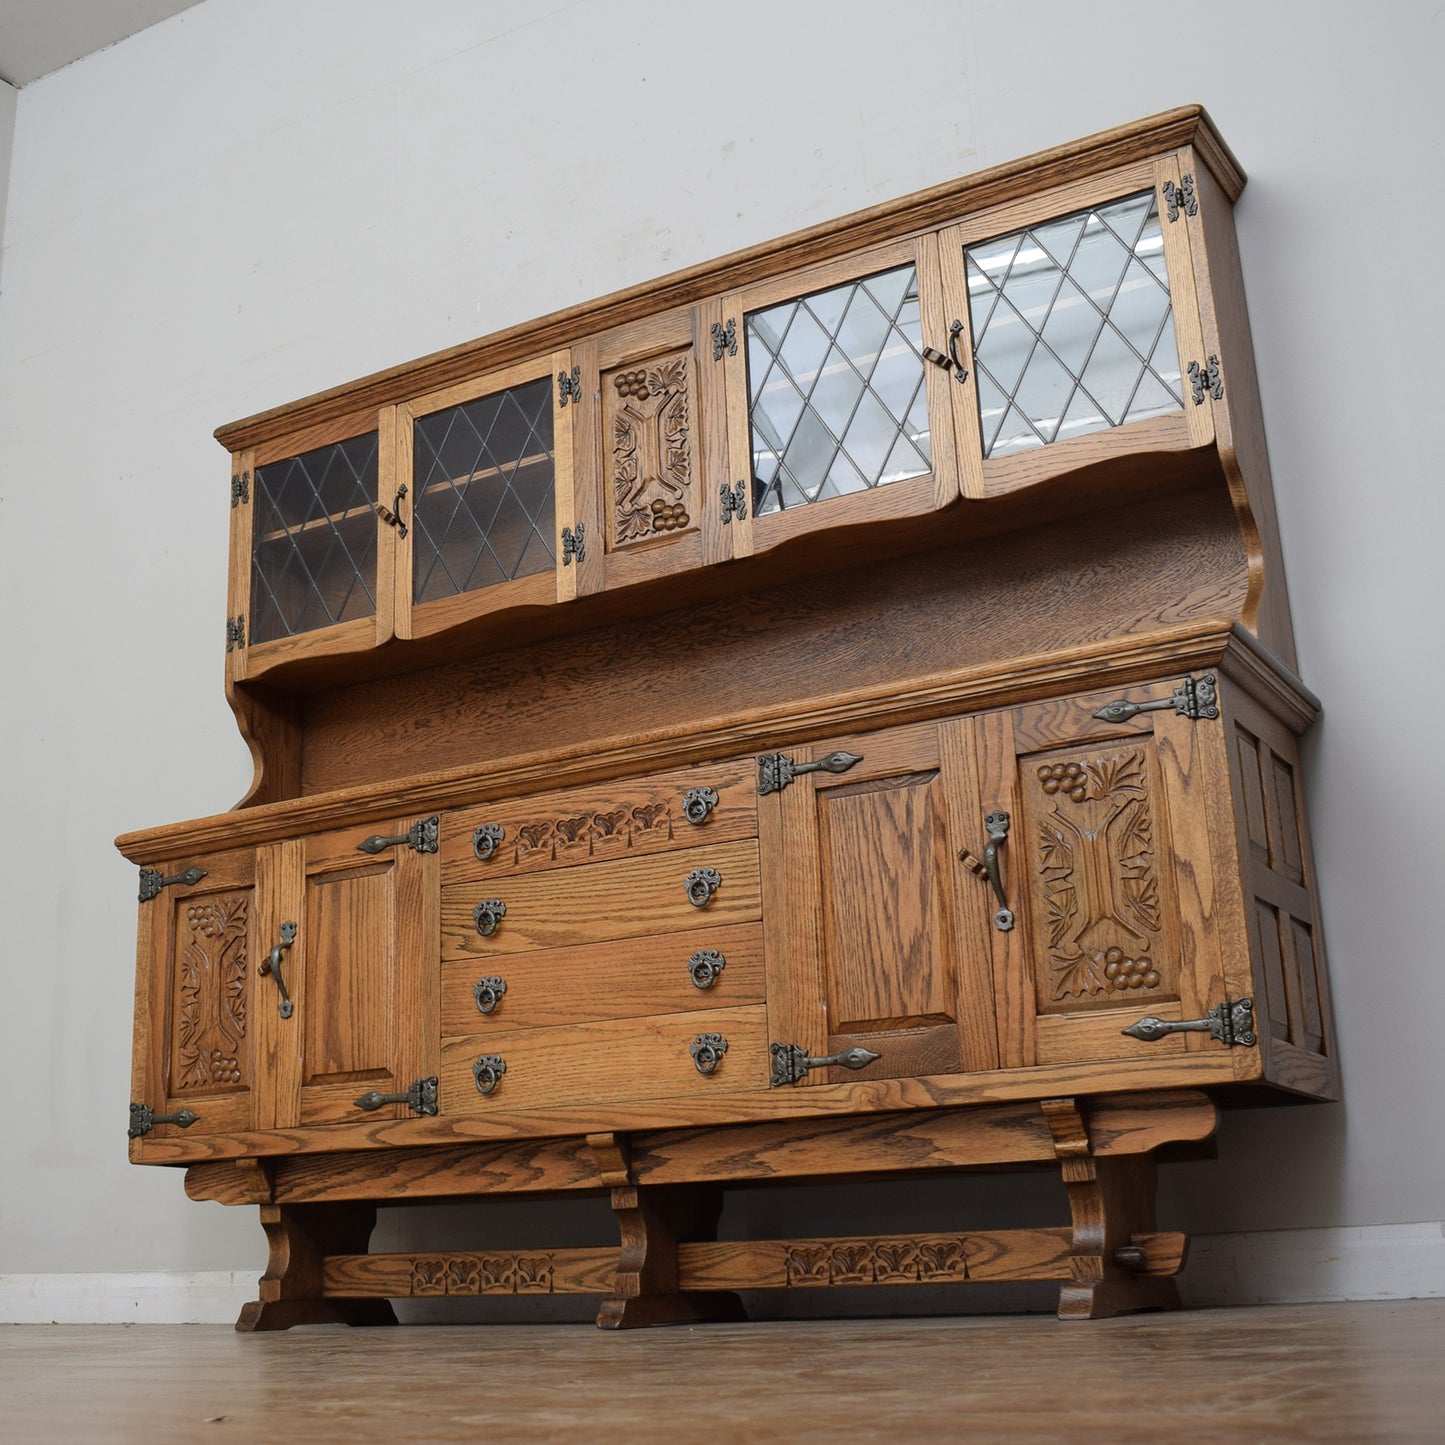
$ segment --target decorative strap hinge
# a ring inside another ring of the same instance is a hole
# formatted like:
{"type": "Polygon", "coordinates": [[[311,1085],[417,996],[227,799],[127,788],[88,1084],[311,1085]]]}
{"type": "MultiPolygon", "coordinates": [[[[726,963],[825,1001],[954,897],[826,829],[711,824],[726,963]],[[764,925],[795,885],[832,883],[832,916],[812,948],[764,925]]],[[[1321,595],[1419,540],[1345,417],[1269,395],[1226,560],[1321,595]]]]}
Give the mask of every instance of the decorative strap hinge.
{"type": "Polygon", "coordinates": [[[1210,355],[1203,367],[1198,361],[1191,361],[1187,368],[1191,384],[1193,402],[1197,406],[1203,404],[1206,392],[1216,400],[1223,400],[1224,388],[1221,376],[1219,358],[1215,355],[1210,355]]]}
{"type": "Polygon", "coordinates": [[[1219,718],[1218,700],[1215,675],[1207,674],[1198,678],[1189,675],[1175,687],[1170,697],[1139,703],[1116,699],[1094,713],[1096,719],[1114,723],[1126,721],[1143,712],[1171,710],[1193,721],[1219,718]]]}
{"type": "Polygon", "coordinates": [[[236,649],[245,649],[245,633],[244,614],[239,614],[234,619],[228,618],[226,624],[226,648],[227,654],[236,649]]]}
{"type": "Polygon", "coordinates": [[[820,760],[800,764],[783,754],[762,755],[758,759],[759,775],[758,792],[760,796],[780,791],[790,785],[798,775],[819,771],[840,774],[847,771],[863,760],[862,756],[839,750],[820,760]]]}
{"type": "Polygon", "coordinates": [[[713,323],[711,329],[714,361],[720,361],[725,353],[730,356],[736,356],[738,347],[736,324],[735,318],[729,318],[725,326],[719,323],[713,323]]]}
{"type": "Polygon", "coordinates": [[[438,1078],[433,1076],[416,1080],[405,1091],[387,1094],[374,1090],[362,1095],[354,1101],[355,1106],[365,1111],[374,1111],[389,1103],[405,1104],[413,1114],[435,1116],[438,1112],[438,1078]]]}
{"type": "Polygon", "coordinates": [[[882,1056],[858,1045],[832,1055],[812,1058],[802,1046],[775,1042],[770,1045],[772,1058],[771,1087],[778,1087],[797,1084],[810,1070],[838,1065],[853,1071],[861,1070],[882,1056]]]}
{"type": "Polygon", "coordinates": [[[580,404],[581,397],[580,386],[580,366],[574,366],[569,376],[566,372],[559,372],[557,377],[558,387],[559,407],[565,408],[570,398],[574,404],[580,404]]]}
{"type": "Polygon", "coordinates": [[[376,854],[389,847],[406,845],[418,853],[436,853],[438,849],[439,815],[416,821],[405,833],[391,836],[372,835],[357,845],[357,850],[370,854],[376,854]]]}
{"type": "Polygon", "coordinates": [[[561,555],[562,566],[569,566],[574,559],[580,564],[585,561],[585,524],[579,522],[575,529],[563,526],[561,536],[562,540],[561,555]]]}
{"type": "Polygon", "coordinates": [[[170,1115],[158,1115],[145,1104],[132,1102],[129,1106],[130,1116],[127,1137],[132,1139],[144,1136],[157,1124],[174,1124],[181,1128],[188,1128],[199,1120],[199,1115],[187,1108],[183,1108],[170,1115]]]}
{"type": "Polygon", "coordinates": [[[1206,1032],[1213,1039],[1227,1046],[1253,1047],[1257,1042],[1254,1026],[1253,1004],[1250,998],[1231,1000],[1226,998],[1220,1006],[1210,1009],[1204,1019],[1169,1021],[1148,1015],[1120,1032],[1148,1043],[1178,1032],[1206,1032]]]}
{"type": "Polygon", "coordinates": [[[719,489],[722,521],[724,525],[730,524],[734,514],[740,520],[746,520],[747,512],[746,485],[744,481],[740,480],[731,488],[725,483],[720,484],[719,489]]]}
{"type": "Polygon", "coordinates": [[[153,900],[163,888],[174,885],[194,886],[207,876],[206,870],[193,866],[180,873],[170,876],[163,876],[158,870],[142,867],[139,871],[139,902],[144,903],[153,900]]]}
{"type": "Polygon", "coordinates": [[[249,469],[231,476],[231,503],[232,509],[250,502],[250,484],[251,474],[249,469]]]}
{"type": "Polygon", "coordinates": [[[1198,215],[1198,206],[1195,191],[1194,175],[1186,173],[1182,177],[1181,185],[1176,187],[1172,180],[1165,181],[1163,188],[1168,220],[1173,223],[1178,220],[1182,209],[1187,216],[1192,217],[1198,215]]]}

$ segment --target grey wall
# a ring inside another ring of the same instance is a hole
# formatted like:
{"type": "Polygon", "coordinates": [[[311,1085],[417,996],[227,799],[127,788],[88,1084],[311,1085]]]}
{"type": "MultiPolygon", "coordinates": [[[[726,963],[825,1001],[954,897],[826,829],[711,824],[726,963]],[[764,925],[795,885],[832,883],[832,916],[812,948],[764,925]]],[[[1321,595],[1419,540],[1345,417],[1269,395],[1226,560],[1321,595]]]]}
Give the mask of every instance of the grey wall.
{"type": "MultiPolygon", "coordinates": [[[[1435,449],[1442,288],[1422,276],[1442,228],[1440,10],[1418,3],[1374,8],[1315,0],[1217,0],[1207,12],[1134,0],[770,3],[515,0],[505,7],[436,1],[404,12],[385,0],[208,0],[194,9],[21,91],[0,298],[0,611],[3,633],[0,1048],[7,1126],[0,1134],[0,1272],[258,1268],[265,1252],[250,1213],[188,1204],[178,1174],[125,1164],[135,873],[109,846],[118,831],[223,810],[244,790],[250,767],[221,695],[228,467],[209,435],[217,423],[743,245],[1186,101],[1203,100],[1252,176],[1238,215],[1303,673],[1328,710],[1305,755],[1349,1101],[1342,1107],[1261,1111],[1230,1118],[1217,1163],[1173,1169],[1165,1209],[1178,1226],[1216,1230],[1437,1220],[1445,1190],[1439,1021],[1445,1013],[1436,906],[1438,780],[1419,753],[1440,718],[1441,508],[1435,449]]],[[[952,1189],[833,1198],[823,1229],[908,1201],[939,1214],[1001,1196],[952,1189]]],[[[747,1199],[732,1218],[781,1224],[778,1203],[747,1199]]]]}

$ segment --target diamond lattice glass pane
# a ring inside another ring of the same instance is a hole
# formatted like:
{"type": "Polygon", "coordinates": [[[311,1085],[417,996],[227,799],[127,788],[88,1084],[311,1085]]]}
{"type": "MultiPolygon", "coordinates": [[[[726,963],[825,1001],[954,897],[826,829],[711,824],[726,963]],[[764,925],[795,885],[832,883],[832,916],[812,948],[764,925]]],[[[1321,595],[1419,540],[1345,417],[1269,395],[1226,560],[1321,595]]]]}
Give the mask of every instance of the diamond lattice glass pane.
{"type": "Polygon", "coordinates": [[[551,378],[546,377],[416,419],[414,431],[412,534],[413,540],[413,601],[419,603],[468,592],[554,567],[555,478],[551,378]]]}
{"type": "Polygon", "coordinates": [[[250,642],[257,644],[375,614],[377,522],[377,434],[373,432],[256,468],[252,554],[252,607],[248,630],[250,642]]]}
{"type": "Polygon", "coordinates": [[[1157,202],[1151,190],[964,249],[985,457],[999,456],[1182,409],[1183,402],[1157,202]]]}
{"type": "Polygon", "coordinates": [[[757,515],[808,504],[928,472],[931,466],[916,270],[912,263],[748,314],[745,319],[750,384],[754,503],[757,515]]]}

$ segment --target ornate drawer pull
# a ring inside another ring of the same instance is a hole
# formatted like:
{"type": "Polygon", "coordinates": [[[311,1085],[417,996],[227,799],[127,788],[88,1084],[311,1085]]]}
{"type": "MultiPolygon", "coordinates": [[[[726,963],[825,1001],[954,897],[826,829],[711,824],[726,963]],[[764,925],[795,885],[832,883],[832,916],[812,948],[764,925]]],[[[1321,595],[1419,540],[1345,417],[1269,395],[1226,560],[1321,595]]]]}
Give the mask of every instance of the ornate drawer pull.
{"type": "Polygon", "coordinates": [[[472,1070],[477,1090],[483,1094],[489,1094],[493,1092],[506,1071],[506,1063],[500,1055],[482,1055],[473,1063],[472,1070]]]}
{"type": "Polygon", "coordinates": [[[164,876],[156,869],[144,868],[139,869],[139,902],[144,903],[155,898],[163,888],[178,884],[186,886],[193,886],[207,876],[206,870],[193,866],[176,875],[164,876]]]}
{"type": "Polygon", "coordinates": [[[695,869],[687,875],[685,886],[689,901],[695,908],[703,908],[708,904],[722,883],[722,876],[717,870],[710,868],[695,869]]]}
{"type": "Polygon", "coordinates": [[[494,824],[484,824],[475,829],[472,838],[472,844],[475,857],[480,861],[487,861],[493,857],[498,846],[505,839],[505,830],[502,826],[494,824]]]}
{"type": "Polygon", "coordinates": [[[293,921],[282,922],[280,929],[280,942],[273,947],[266,959],[258,965],[258,975],[273,977],[281,996],[278,1008],[279,1017],[289,1019],[293,1013],[293,1005],[281,973],[282,955],[293,945],[297,931],[297,924],[293,921]]]}
{"type": "Polygon", "coordinates": [[[479,1013],[489,1014],[494,1011],[507,991],[507,985],[500,976],[490,976],[478,980],[473,988],[474,999],[479,1013]]]}
{"type": "Polygon", "coordinates": [[[498,899],[480,901],[471,912],[478,933],[485,938],[494,934],[501,920],[506,916],[507,910],[505,903],[498,899]]]}
{"type": "Polygon", "coordinates": [[[728,1049],[728,1042],[724,1036],[718,1033],[705,1033],[695,1037],[690,1046],[690,1052],[697,1070],[700,1074],[707,1075],[714,1073],[728,1049]]]}
{"type": "Polygon", "coordinates": [[[990,884],[1001,906],[993,915],[994,926],[1000,931],[1007,932],[1015,926],[1015,915],[1009,907],[1002,883],[1000,863],[1000,850],[1007,840],[1010,827],[1010,815],[1002,809],[987,813],[984,820],[989,840],[985,849],[982,864],[967,848],[960,853],[959,858],[974,874],[990,884]]]}
{"type": "Polygon", "coordinates": [[[726,964],[725,956],[716,950],[700,950],[693,953],[687,963],[693,984],[701,991],[712,987],[726,964]]]}
{"type": "Polygon", "coordinates": [[[436,853],[438,849],[439,815],[417,821],[405,833],[393,836],[372,835],[357,845],[357,850],[370,854],[377,854],[389,847],[406,845],[418,853],[436,853]]]}
{"type": "Polygon", "coordinates": [[[1206,1018],[1168,1022],[1150,1014],[1120,1032],[1148,1043],[1178,1032],[1206,1032],[1214,1039],[1228,1046],[1253,1047],[1257,1041],[1254,1029],[1253,1003],[1251,998],[1232,1000],[1227,998],[1219,1007],[1209,1009],[1206,1018]]]}
{"type": "Polygon", "coordinates": [[[854,1071],[861,1070],[882,1056],[858,1045],[830,1056],[810,1057],[801,1046],[773,1042],[771,1046],[772,1062],[771,1087],[795,1085],[812,1069],[834,1066],[841,1066],[854,1071]]]}
{"type": "Polygon", "coordinates": [[[174,1124],[182,1128],[188,1128],[199,1120],[199,1115],[187,1108],[183,1108],[170,1115],[157,1115],[145,1104],[132,1102],[129,1106],[130,1121],[126,1137],[133,1139],[144,1136],[157,1124],[174,1124]]]}
{"type": "Polygon", "coordinates": [[[415,1114],[434,1116],[438,1114],[438,1080],[436,1075],[428,1078],[418,1079],[403,1092],[384,1094],[374,1090],[362,1095],[354,1101],[355,1106],[370,1113],[389,1103],[403,1103],[415,1114]]]}
{"type": "Polygon", "coordinates": [[[683,812],[688,822],[696,827],[706,822],[710,814],[719,802],[719,797],[715,789],[708,787],[688,789],[683,796],[683,812]]]}

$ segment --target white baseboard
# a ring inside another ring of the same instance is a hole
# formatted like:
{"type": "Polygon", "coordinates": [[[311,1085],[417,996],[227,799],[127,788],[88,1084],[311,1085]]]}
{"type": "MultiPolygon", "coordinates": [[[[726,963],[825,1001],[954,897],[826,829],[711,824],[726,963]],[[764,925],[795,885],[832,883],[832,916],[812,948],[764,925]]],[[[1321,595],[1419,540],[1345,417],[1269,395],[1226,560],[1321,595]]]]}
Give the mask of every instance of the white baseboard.
{"type": "MultiPolygon", "coordinates": [[[[1181,1294],[1192,1307],[1445,1297],[1445,1222],[1196,1236],[1192,1242],[1189,1263],[1181,1280],[1181,1294]]],[[[257,1275],[248,1271],[195,1271],[140,1274],[0,1274],[0,1324],[233,1323],[243,1303],[256,1297],[257,1275]]]]}

